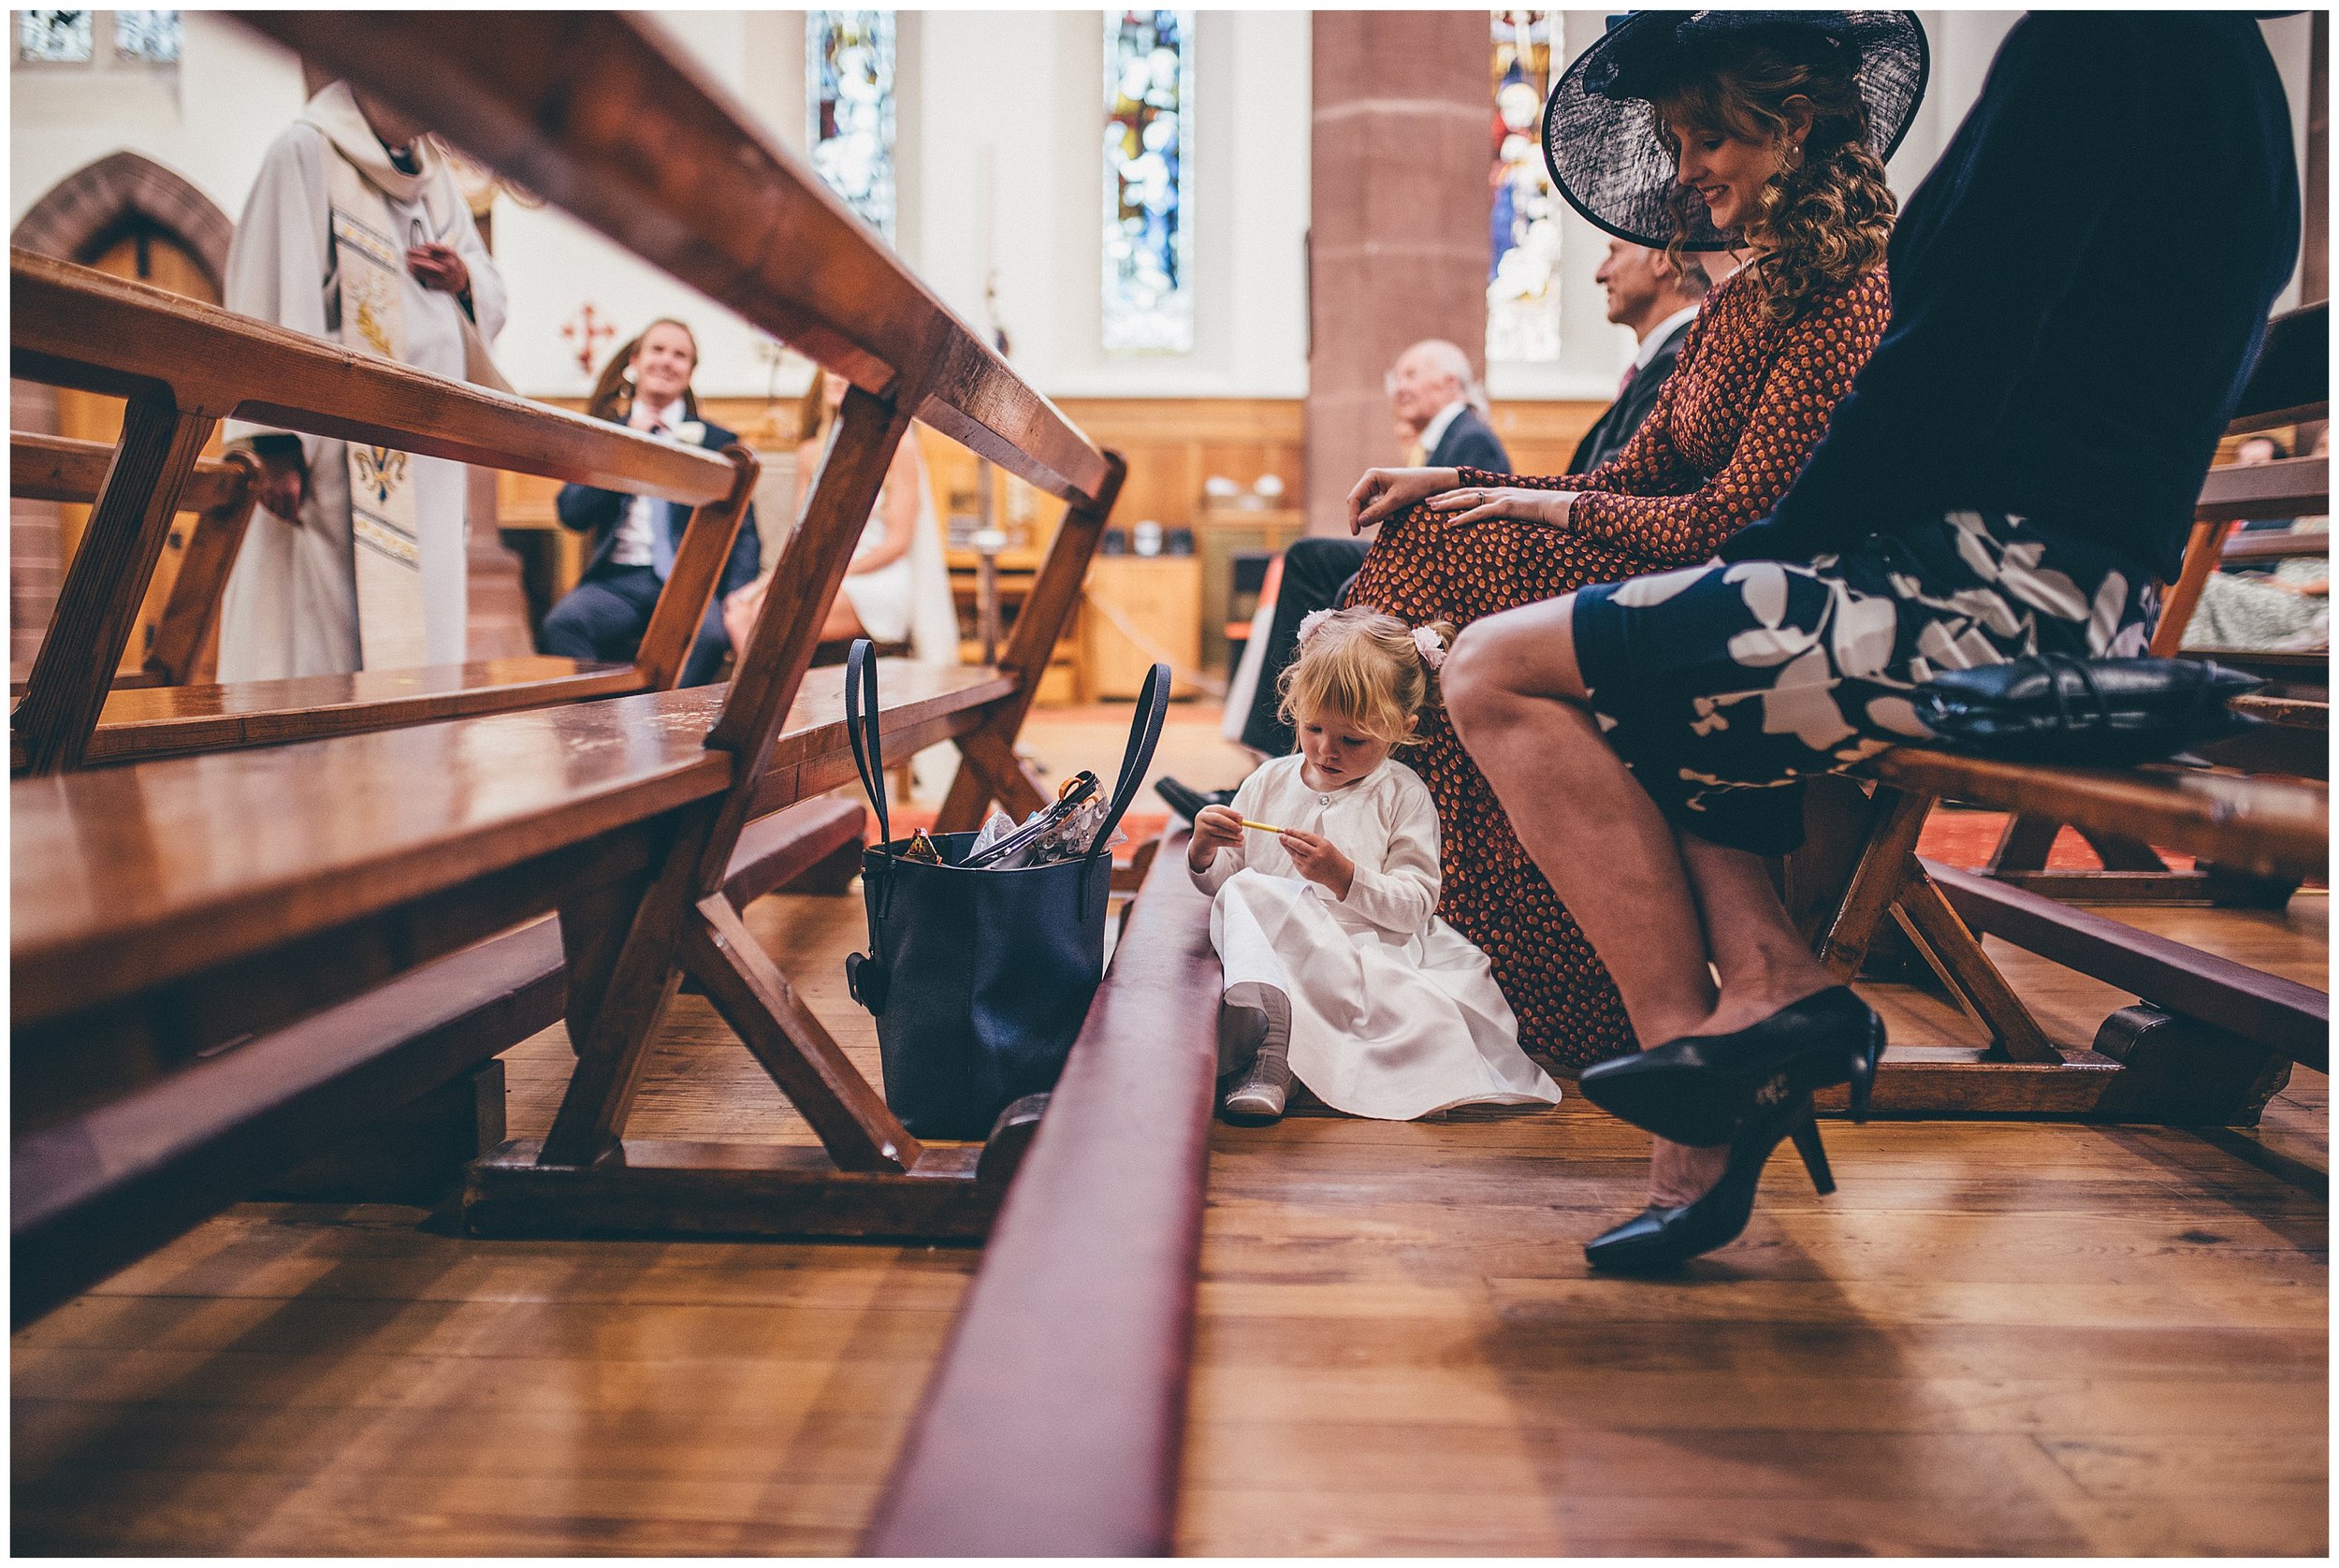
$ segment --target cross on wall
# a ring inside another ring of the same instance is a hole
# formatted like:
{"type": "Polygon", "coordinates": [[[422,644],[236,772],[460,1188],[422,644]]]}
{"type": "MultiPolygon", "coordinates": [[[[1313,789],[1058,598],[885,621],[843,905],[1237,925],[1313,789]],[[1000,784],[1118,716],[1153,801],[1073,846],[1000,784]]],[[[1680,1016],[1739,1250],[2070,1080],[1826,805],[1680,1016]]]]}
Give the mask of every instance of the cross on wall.
{"type": "Polygon", "coordinates": [[[592,372],[600,343],[617,335],[616,327],[588,302],[560,330],[561,336],[576,344],[575,356],[582,372],[589,376],[592,372]]]}

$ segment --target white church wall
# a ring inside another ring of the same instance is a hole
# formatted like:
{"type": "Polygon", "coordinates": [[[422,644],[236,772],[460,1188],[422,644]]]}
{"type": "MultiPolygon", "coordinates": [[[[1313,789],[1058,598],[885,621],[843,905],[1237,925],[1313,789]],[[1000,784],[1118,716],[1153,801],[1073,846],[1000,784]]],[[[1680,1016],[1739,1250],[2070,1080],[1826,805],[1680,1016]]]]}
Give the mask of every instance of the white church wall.
{"type": "Polygon", "coordinates": [[[224,16],[192,10],[183,16],[182,61],[175,70],[81,70],[20,66],[10,71],[9,212],[11,226],[56,184],[88,165],[120,151],[135,152],[178,173],[235,219],[272,139],[299,111],[304,100],[298,59],[224,16]]]}
{"type": "MultiPolygon", "coordinates": [[[[898,250],[946,302],[979,329],[988,324],[984,278],[996,269],[999,319],[1012,336],[1015,364],[1043,390],[1059,397],[1299,397],[1305,394],[1310,18],[1305,11],[1202,11],[1198,19],[1194,165],[1196,347],[1186,356],[1107,356],[1100,347],[1101,15],[1099,11],[902,11],[898,30],[898,250]]],[[[10,71],[10,222],[63,179],[109,152],[133,150],[180,173],[236,217],[269,142],[299,111],[298,61],[220,14],[190,11],[178,71],[79,73],[22,67],[10,71]]],[[[582,396],[591,381],[570,335],[588,305],[620,336],[661,313],[689,319],[703,340],[702,391],[719,396],[792,395],[809,376],[801,360],[772,367],[748,325],[551,210],[530,211],[501,200],[496,210],[497,251],[516,287],[498,357],[523,392],[582,396]]],[[[662,20],[696,61],[792,149],[804,150],[804,12],[675,11],[662,20]]],[[[1630,334],[1605,323],[1603,296],[1591,278],[1606,238],[1571,211],[1564,216],[1562,358],[1553,366],[1493,366],[1489,388],[1499,399],[1606,398],[1632,351],[1630,334]]],[[[1991,56],[2017,12],[1923,12],[1935,49],[1929,97],[1890,170],[1896,190],[1912,191],[1981,88],[1991,56]]],[[[2308,20],[2299,15],[2261,23],[2288,88],[2303,156],[2308,20]]],[[[1605,24],[1600,11],[1565,13],[1570,53],[1605,24]]],[[[597,340],[593,365],[620,339],[597,340]]]]}
{"type": "Polygon", "coordinates": [[[904,251],[946,303],[981,329],[989,327],[985,280],[995,271],[998,322],[1009,332],[1016,366],[1045,392],[1060,397],[1303,397],[1306,385],[1305,248],[1309,174],[1308,16],[1300,11],[1200,12],[1196,22],[1194,152],[1189,186],[1195,251],[1196,345],[1186,355],[1109,355],[1101,348],[1103,17],[1099,11],[1014,12],[930,11],[922,16],[924,123],[917,140],[903,139],[903,162],[919,169],[917,242],[904,251]]]}

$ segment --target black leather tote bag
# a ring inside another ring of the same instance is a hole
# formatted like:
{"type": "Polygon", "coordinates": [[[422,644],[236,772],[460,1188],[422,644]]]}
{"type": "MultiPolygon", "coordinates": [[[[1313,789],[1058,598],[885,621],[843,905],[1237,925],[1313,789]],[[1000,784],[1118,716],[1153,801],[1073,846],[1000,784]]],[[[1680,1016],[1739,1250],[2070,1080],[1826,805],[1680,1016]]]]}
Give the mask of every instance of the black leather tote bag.
{"type": "Polygon", "coordinates": [[[920,1138],[983,1140],[1002,1110],[1020,1097],[1053,1087],[1102,975],[1112,833],[1147,772],[1164,719],[1170,684],[1170,667],[1155,663],[1145,682],[1104,823],[1084,856],[1010,870],[960,866],[977,835],[935,835],[942,864],[905,859],[909,841],[892,841],[885,795],[873,648],[857,639],[849,652],[845,687],[847,725],[862,780],[878,818],[881,842],[864,850],[864,889],[870,937],[868,951],[846,961],[850,993],[877,1019],[886,1102],[907,1129],[920,1138]]]}
{"type": "Polygon", "coordinates": [[[2084,660],[2065,655],[2046,654],[1939,675],[1910,694],[1918,716],[1935,733],[1934,745],[1950,750],[2027,763],[2120,767],[2169,758],[2189,748],[2236,733],[2253,722],[2227,706],[2230,699],[2261,688],[2262,680],[2205,660],[2152,658],[2084,660]]]}

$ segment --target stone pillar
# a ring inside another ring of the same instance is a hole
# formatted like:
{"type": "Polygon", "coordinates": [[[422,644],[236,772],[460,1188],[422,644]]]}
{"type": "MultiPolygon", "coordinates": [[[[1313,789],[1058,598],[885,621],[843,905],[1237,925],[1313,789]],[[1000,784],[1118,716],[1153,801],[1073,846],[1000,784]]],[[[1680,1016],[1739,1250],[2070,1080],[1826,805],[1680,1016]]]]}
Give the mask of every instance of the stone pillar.
{"type": "Polygon", "coordinates": [[[1402,349],[1423,338],[1446,338],[1461,345],[1483,374],[1490,211],[1490,50],[1487,12],[1320,11],[1314,15],[1309,388],[1305,408],[1307,506],[1311,532],[1346,534],[1345,497],[1366,467],[1397,462],[1402,457],[1382,380],[1402,349]]]}

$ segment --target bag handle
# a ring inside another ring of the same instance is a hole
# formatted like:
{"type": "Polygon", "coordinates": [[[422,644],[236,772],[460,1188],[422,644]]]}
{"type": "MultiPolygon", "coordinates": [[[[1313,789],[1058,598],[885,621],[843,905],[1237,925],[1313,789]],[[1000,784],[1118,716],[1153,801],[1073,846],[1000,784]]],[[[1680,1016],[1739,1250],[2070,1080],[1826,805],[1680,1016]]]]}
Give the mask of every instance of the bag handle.
{"type": "Polygon", "coordinates": [[[868,638],[856,638],[850,646],[846,668],[845,690],[847,729],[858,773],[879,824],[877,910],[879,921],[890,907],[892,854],[886,847],[892,842],[883,769],[881,733],[873,643],[868,638]]]}
{"type": "Polygon", "coordinates": [[[1139,699],[1123,763],[1107,815],[1083,860],[1085,864],[1107,851],[1111,838],[1150,765],[1164,723],[1171,683],[1171,670],[1168,664],[1157,662],[1151,667],[1139,699]]]}
{"type": "Polygon", "coordinates": [[[883,785],[883,764],[873,645],[868,638],[855,638],[849,648],[844,687],[848,734],[860,779],[877,815],[880,831],[879,845],[891,843],[886,793],[883,785]]]}

